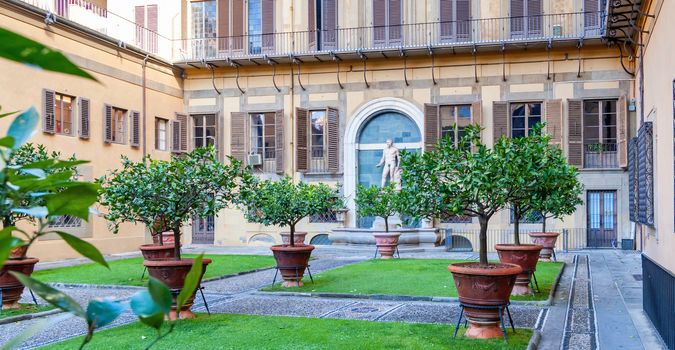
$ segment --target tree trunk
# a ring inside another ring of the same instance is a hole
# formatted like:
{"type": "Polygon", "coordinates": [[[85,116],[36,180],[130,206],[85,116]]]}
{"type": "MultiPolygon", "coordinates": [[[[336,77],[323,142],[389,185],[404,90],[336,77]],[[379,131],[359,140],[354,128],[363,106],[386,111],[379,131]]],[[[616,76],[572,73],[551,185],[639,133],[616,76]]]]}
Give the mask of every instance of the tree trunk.
{"type": "Polygon", "coordinates": [[[514,244],[516,245],[520,245],[519,230],[519,225],[521,217],[522,216],[520,212],[517,207],[514,207],[514,244]]]}
{"type": "Polygon", "coordinates": [[[480,229],[479,242],[479,262],[481,266],[488,266],[487,249],[487,236],[488,222],[488,218],[483,216],[479,216],[480,229]]]}
{"type": "Polygon", "coordinates": [[[384,217],[385,228],[385,232],[387,233],[389,232],[388,217],[384,217]]]}
{"type": "Polygon", "coordinates": [[[290,246],[295,246],[294,240],[295,228],[295,224],[291,224],[290,227],[290,236],[289,238],[290,242],[290,246]]]}
{"type": "Polygon", "coordinates": [[[181,260],[181,252],[180,231],[180,226],[176,226],[178,227],[174,227],[173,231],[174,237],[174,245],[175,259],[177,260],[181,260]]]}
{"type": "Polygon", "coordinates": [[[13,226],[13,224],[12,220],[10,216],[5,216],[7,217],[3,217],[3,228],[7,228],[8,227],[13,226]]]}
{"type": "Polygon", "coordinates": [[[163,245],[163,232],[160,231],[158,235],[159,235],[159,238],[158,238],[160,246],[161,245],[163,245]]]}
{"type": "Polygon", "coordinates": [[[542,224],[542,232],[546,233],[546,217],[547,216],[543,215],[542,224]]]}

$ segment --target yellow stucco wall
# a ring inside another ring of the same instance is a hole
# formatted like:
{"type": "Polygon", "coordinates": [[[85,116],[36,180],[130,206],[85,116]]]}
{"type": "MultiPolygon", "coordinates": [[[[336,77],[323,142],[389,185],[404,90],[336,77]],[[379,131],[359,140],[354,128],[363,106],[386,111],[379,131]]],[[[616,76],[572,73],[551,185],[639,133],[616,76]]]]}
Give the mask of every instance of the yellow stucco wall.
{"type": "MultiPolygon", "coordinates": [[[[4,60],[0,66],[0,84],[3,88],[0,104],[4,111],[19,110],[34,106],[42,113],[42,90],[47,89],[77,97],[89,98],[91,104],[90,127],[90,140],[81,140],[77,136],[53,135],[37,132],[30,142],[44,144],[48,150],[60,151],[65,158],[73,154],[79,159],[92,161],[85,167],[84,176],[90,179],[104,175],[107,170],[119,167],[121,155],[137,160],[142,157],[142,147],[133,148],[128,144],[104,144],[102,115],[105,104],[110,104],[124,109],[142,111],[142,90],[141,83],[143,56],[124,50],[119,50],[114,46],[74,32],[62,25],[45,26],[43,18],[13,11],[0,6],[0,23],[7,28],[52,47],[58,48],[95,77],[99,82],[39,70],[4,60]]],[[[173,119],[175,113],[184,110],[181,81],[175,75],[172,66],[150,59],[146,69],[148,87],[147,92],[147,151],[155,157],[166,158],[169,152],[154,151],[154,117],[158,116],[173,119]]],[[[110,233],[103,218],[92,216],[92,221],[81,235],[105,253],[132,251],[145,240],[143,228],[125,224],[117,236],[110,233]]],[[[34,245],[29,254],[47,260],[75,257],[76,253],[60,240],[46,238],[34,245]]],[[[6,131],[10,121],[4,118],[0,123],[0,130],[6,131]]],[[[77,126],[77,108],[73,109],[73,117],[77,126]]]]}
{"type": "Polygon", "coordinates": [[[654,205],[655,225],[654,229],[643,225],[643,237],[644,253],[670,271],[675,273],[675,256],[672,251],[675,247],[675,231],[673,220],[674,211],[673,202],[674,193],[673,182],[673,122],[673,83],[675,79],[675,68],[670,57],[675,50],[675,43],[672,39],[672,35],[675,31],[675,23],[666,15],[675,13],[675,2],[669,1],[651,1],[653,6],[649,13],[657,13],[658,17],[653,27],[648,27],[651,34],[645,38],[647,45],[644,49],[644,111],[645,121],[652,121],[654,125],[654,205]]]}

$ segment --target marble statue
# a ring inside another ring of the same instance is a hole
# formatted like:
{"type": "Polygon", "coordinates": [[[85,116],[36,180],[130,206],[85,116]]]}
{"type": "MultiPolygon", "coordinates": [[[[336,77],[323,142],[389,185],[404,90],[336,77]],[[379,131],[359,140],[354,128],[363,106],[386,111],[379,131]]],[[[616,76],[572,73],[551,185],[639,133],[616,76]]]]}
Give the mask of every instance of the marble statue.
{"type": "Polygon", "coordinates": [[[395,182],[397,189],[400,189],[400,167],[399,169],[400,162],[400,158],[399,149],[394,146],[392,139],[387,139],[386,144],[383,150],[383,154],[381,160],[376,166],[377,168],[384,166],[383,168],[381,180],[381,187],[385,186],[388,180],[391,182],[395,182]]]}

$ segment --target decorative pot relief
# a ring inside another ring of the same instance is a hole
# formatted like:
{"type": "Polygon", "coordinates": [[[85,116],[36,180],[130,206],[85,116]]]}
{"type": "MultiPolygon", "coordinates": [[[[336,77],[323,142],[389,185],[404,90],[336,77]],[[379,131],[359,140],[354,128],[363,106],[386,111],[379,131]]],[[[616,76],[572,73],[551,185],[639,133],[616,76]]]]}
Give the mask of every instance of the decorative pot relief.
{"type": "Polygon", "coordinates": [[[527,261],[528,255],[521,253],[512,253],[512,258],[513,262],[517,263],[519,262],[523,262],[527,261]]]}
{"type": "Polygon", "coordinates": [[[480,281],[475,281],[473,285],[473,289],[481,290],[485,292],[492,290],[492,291],[496,292],[497,290],[497,284],[493,281],[488,282],[480,281]]]}

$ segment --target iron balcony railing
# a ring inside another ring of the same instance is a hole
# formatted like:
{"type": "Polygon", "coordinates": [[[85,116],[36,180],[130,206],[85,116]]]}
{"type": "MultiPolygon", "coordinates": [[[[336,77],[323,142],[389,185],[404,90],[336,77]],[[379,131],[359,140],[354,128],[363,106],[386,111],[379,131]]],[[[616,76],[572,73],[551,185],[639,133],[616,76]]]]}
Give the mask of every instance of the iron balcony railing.
{"type": "Polygon", "coordinates": [[[132,19],[117,14],[84,0],[11,0],[28,4],[46,12],[45,22],[49,24],[65,19],[105,35],[117,41],[121,47],[131,46],[156,55],[170,62],[237,59],[268,56],[281,57],[352,52],[389,51],[521,42],[589,38],[599,38],[604,34],[605,12],[584,12],[540,15],[534,16],[475,19],[462,21],[418,23],[388,26],[376,26],[322,30],[286,32],[237,36],[219,37],[215,33],[207,37],[182,39],[174,39],[134,23],[132,19]]]}
{"type": "Polygon", "coordinates": [[[618,168],[619,166],[618,160],[617,143],[596,143],[594,144],[584,144],[584,168],[618,168]]]}
{"type": "Polygon", "coordinates": [[[375,26],[326,30],[304,31],[221,37],[214,35],[210,37],[185,39],[180,46],[181,56],[178,61],[239,59],[252,57],[297,56],[348,52],[389,51],[489,44],[586,38],[597,38],[603,36],[603,12],[579,12],[577,13],[551,14],[532,16],[477,19],[463,21],[419,23],[390,26],[375,26]]]}

